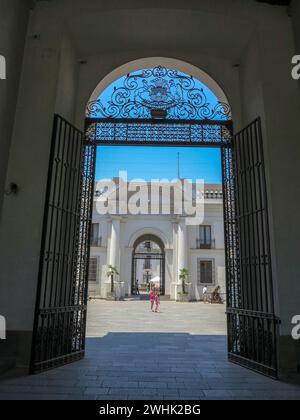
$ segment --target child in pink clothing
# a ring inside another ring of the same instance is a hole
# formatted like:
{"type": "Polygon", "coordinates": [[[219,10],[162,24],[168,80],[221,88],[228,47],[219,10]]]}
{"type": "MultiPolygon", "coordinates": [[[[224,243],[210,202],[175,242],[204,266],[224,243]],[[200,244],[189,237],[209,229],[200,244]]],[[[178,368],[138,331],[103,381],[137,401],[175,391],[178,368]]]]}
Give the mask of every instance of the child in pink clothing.
{"type": "Polygon", "coordinates": [[[155,293],[153,289],[151,287],[150,294],[150,299],[151,307],[151,311],[154,312],[154,307],[155,297],[155,293]]]}

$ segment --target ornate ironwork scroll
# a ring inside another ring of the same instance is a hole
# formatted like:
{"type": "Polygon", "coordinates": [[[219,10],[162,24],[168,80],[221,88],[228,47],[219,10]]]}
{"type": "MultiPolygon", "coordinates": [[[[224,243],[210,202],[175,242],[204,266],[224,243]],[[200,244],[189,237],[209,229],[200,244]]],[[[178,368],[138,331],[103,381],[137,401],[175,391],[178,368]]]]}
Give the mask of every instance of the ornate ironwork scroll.
{"type": "Polygon", "coordinates": [[[191,76],[159,66],[153,69],[149,69],[127,75],[122,86],[115,87],[106,105],[100,98],[89,103],[87,109],[87,117],[94,118],[129,118],[133,119],[162,118],[172,119],[227,120],[231,120],[231,109],[227,103],[217,102],[212,106],[208,97],[208,87],[206,92],[204,88],[197,86],[196,80],[191,76]]]}

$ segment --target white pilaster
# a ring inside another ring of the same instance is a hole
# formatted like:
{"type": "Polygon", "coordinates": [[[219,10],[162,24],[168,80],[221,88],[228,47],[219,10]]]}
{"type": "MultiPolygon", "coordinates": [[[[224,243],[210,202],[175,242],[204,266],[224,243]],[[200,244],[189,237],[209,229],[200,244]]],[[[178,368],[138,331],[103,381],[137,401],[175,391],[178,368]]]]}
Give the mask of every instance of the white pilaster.
{"type": "Polygon", "coordinates": [[[111,265],[119,270],[120,270],[120,230],[121,222],[120,218],[112,218],[111,223],[110,244],[109,261],[109,265],[111,265]]]}
{"type": "Polygon", "coordinates": [[[181,269],[187,268],[187,228],[184,219],[180,219],[178,226],[178,277],[179,279],[179,274],[181,269]]]}
{"type": "Polygon", "coordinates": [[[178,298],[178,293],[181,289],[181,285],[182,283],[179,277],[180,275],[180,270],[185,268],[189,268],[187,266],[187,227],[185,221],[186,220],[182,218],[178,220],[177,241],[177,273],[176,277],[175,296],[175,300],[179,299],[178,298]]]}

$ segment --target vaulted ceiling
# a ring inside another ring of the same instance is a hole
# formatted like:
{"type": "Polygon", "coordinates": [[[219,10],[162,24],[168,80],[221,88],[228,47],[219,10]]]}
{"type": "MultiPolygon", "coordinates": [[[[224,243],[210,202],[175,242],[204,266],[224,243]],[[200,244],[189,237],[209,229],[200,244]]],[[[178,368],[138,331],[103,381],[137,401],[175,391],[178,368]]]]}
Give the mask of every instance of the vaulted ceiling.
{"type": "Polygon", "coordinates": [[[164,52],[172,56],[173,52],[183,51],[188,53],[201,51],[204,55],[214,56],[216,51],[219,57],[237,62],[256,30],[256,19],[274,15],[274,19],[285,15],[284,7],[274,7],[266,3],[286,6],[291,1],[285,0],[232,0],[228,2],[223,0],[202,0],[198,2],[191,0],[132,0],[84,0],[60,0],[65,4],[66,23],[79,56],[83,58],[101,54],[117,54],[124,51],[142,52],[149,55],[158,55],[164,52]]]}

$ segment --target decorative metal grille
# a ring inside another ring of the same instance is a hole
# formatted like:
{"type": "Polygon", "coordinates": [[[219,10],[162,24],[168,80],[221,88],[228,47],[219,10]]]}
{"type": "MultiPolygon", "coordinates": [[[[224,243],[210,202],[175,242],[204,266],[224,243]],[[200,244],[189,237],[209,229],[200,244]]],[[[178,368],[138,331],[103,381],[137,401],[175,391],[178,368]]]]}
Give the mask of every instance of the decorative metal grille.
{"type": "Polygon", "coordinates": [[[89,249],[91,216],[94,178],[95,147],[85,142],[83,134],[59,116],[55,116],[49,170],[43,234],[40,263],[38,291],[35,319],[31,368],[32,374],[80,359],[84,356],[85,340],[85,329],[88,275],[89,249]]]}
{"type": "Polygon", "coordinates": [[[139,145],[155,144],[160,145],[168,144],[175,145],[203,145],[215,147],[216,146],[230,145],[232,137],[232,121],[182,121],[154,120],[126,120],[86,119],[86,136],[87,140],[98,145],[105,144],[120,145],[124,144],[139,145]]]}
{"type": "Polygon", "coordinates": [[[268,214],[268,208],[260,118],[233,137],[232,148],[222,148],[224,195],[227,278],[228,324],[228,333],[229,359],[234,362],[273,377],[277,377],[277,348],[278,328],[280,321],[274,314],[274,304],[269,229],[268,214]]]}
{"type": "Polygon", "coordinates": [[[208,88],[200,87],[193,77],[161,66],[157,67],[130,74],[125,78],[122,86],[114,87],[113,92],[108,100],[106,106],[100,98],[88,104],[87,113],[87,117],[104,118],[133,118],[138,119],[151,118],[155,115],[159,117],[171,119],[186,119],[231,120],[231,110],[228,104],[216,101],[213,106],[208,97],[212,95],[208,88]]]}

